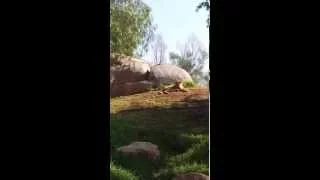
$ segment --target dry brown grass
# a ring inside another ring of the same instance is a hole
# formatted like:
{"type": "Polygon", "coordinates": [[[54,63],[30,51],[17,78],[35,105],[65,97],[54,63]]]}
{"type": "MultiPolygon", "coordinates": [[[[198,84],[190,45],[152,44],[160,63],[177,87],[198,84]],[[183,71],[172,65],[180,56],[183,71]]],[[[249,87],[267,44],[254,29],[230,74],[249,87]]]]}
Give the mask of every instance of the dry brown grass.
{"type": "Polygon", "coordinates": [[[204,100],[208,99],[208,89],[202,88],[190,88],[188,92],[171,92],[168,94],[159,94],[159,91],[152,91],[144,93],[121,97],[111,98],[111,106],[110,113],[116,113],[125,110],[130,110],[148,108],[155,108],[159,107],[163,108],[170,107],[170,108],[179,107],[183,106],[184,107],[188,106],[190,101],[199,100],[204,100]]]}

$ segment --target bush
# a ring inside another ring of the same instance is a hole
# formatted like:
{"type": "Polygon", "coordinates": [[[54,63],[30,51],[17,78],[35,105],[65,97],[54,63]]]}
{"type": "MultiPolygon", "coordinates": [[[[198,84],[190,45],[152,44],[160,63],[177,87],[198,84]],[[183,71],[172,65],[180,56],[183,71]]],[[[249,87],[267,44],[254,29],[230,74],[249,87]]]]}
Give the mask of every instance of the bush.
{"type": "Polygon", "coordinates": [[[188,88],[192,88],[196,86],[196,85],[193,81],[187,80],[185,81],[183,81],[183,87],[188,88]]]}

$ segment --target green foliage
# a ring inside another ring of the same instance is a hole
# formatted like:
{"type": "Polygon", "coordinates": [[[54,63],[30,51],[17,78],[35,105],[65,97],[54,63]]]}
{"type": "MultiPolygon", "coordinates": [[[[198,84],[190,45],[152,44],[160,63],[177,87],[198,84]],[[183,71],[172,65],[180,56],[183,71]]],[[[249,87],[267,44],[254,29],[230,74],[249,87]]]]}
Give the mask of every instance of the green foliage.
{"type": "Polygon", "coordinates": [[[196,85],[193,81],[187,80],[186,80],[181,83],[183,83],[183,87],[187,88],[191,88],[196,86],[196,85]]]}
{"type": "Polygon", "coordinates": [[[167,167],[161,169],[153,175],[158,179],[170,179],[177,175],[182,173],[195,172],[203,173],[208,175],[209,153],[208,146],[209,148],[209,141],[208,134],[182,134],[180,137],[180,141],[189,146],[189,147],[184,153],[178,154],[174,156],[168,157],[167,162],[167,167]]]}
{"type": "Polygon", "coordinates": [[[115,163],[111,162],[110,165],[110,178],[113,180],[139,180],[139,178],[132,173],[128,170],[127,170],[113,164],[115,163]]]}
{"type": "MultiPolygon", "coordinates": [[[[197,6],[196,10],[197,12],[201,9],[204,8],[208,11],[210,11],[210,0],[206,0],[202,2],[197,6]]],[[[207,20],[207,27],[209,27],[210,23],[210,15],[209,13],[207,20]]]]}
{"type": "Polygon", "coordinates": [[[110,40],[111,52],[114,53],[124,54],[130,56],[141,56],[148,51],[148,47],[149,43],[152,39],[155,28],[152,24],[151,9],[146,4],[139,0],[128,0],[124,1],[118,0],[112,0],[110,8],[110,29],[111,33],[110,36],[110,40]]]}
{"type": "Polygon", "coordinates": [[[169,163],[172,164],[177,164],[189,162],[193,162],[196,160],[203,161],[200,163],[208,163],[208,159],[200,159],[204,157],[209,157],[208,145],[208,141],[204,142],[195,144],[185,152],[182,154],[180,154],[171,158],[169,163]]]}
{"type": "Polygon", "coordinates": [[[186,163],[188,164],[178,165],[174,166],[170,168],[164,168],[160,170],[158,171],[160,172],[154,173],[155,180],[156,179],[171,179],[176,176],[176,175],[185,173],[194,172],[202,173],[208,175],[209,173],[208,169],[209,169],[207,164],[199,163],[186,163]]]}

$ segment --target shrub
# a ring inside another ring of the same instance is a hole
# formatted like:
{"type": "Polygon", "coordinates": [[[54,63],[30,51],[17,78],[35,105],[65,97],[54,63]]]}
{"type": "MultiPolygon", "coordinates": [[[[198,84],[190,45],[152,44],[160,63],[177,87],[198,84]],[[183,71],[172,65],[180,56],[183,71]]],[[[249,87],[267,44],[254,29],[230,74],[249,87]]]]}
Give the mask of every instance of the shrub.
{"type": "Polygon", "coordinates": [[[187,80],[185,81],[183,81],[183,87],[187,88],[191,88],[196,86],[196,85],[193,81],[187,80]]]}

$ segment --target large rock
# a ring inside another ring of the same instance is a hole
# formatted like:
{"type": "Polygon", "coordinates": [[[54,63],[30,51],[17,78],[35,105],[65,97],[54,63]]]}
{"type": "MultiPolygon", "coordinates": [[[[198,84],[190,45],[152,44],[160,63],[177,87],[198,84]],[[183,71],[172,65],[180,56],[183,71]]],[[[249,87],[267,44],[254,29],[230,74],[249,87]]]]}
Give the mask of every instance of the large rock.
{"type": "Polygon", "coordinates": [[[140,81],[136,82],[120,83],[117,83],[113,82],[110,87],[110,95],[111,97],[124,96],[139,93],[146,92],[150,90],[153,86],[153,83],[149,81],[140,81]]]}
{"type": "Polygon", "coordinates": [[[147,80],[147,77],[150,70],[150,68],[149,64],[145,63],[142,61],[131,57],[125,56],[120,56],[110,55],[111,60],[110,63],[110,84],[117,83],[135,82],[140,81],[147,80]]]}
{"type": "Polygon", "coordinates": [[[116,54],[110,54],[111,61],[110,62],[110,93],[111,97],[128,95],[147,91],[153,87],[158,87],[162,84],[172,84],[180,81],[188,80],[192,81],[191,76],[184,70],[174,65],[168,65],[168,64],[152,66],[138,59],[132,57],[116,54]]]}
{"type": "Polygon", "coordinates": [[[148,64],[139,62],[136,62],[132,61],[134,62],[127,62],[121,65],[114,66],[110,68],[110,75],[113,79],[113,82],[119,83],[132,82],[147,80],[148,73],[150,70],[150,68],[148,64]]]}
{"type": "Polygon", "coordinates": [[[201,173],[184,173],[186,174],[181,174],[174,178],[173,180],[210,180],[209,176],[206,175],[201,173]]]}
{"type": "Polygon", "coordinates": [[[148,79],[151,81],[155,82],[157,85],[162,84],[171,84],[176,82],[179,81],[189,80],[192,81],[190,74],[183,69],[174,65],[164,64],[160,64],[162,65],[156,65],[151,67],[150,73],[148,79]]]}
{"type": "Polygon", "coordinates": [[[130,155],[128,154],[133,155],[145,154],[147,155],[149,159],[155,160],[160,154],[160,152],[157,145],[153,144],[149,142],[134,142],[126,146],[123,146],[117,149],[119,151],[125,154],[130,155]]]}

